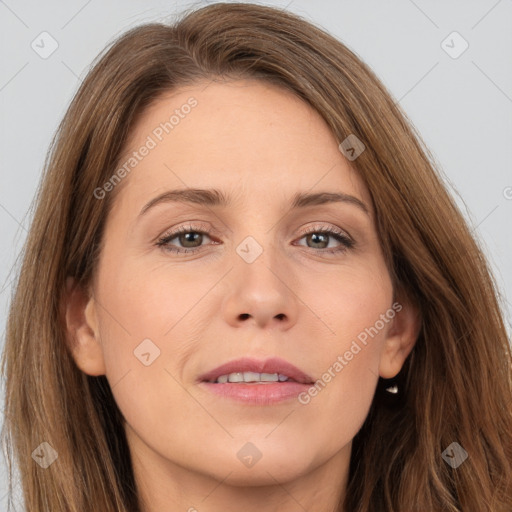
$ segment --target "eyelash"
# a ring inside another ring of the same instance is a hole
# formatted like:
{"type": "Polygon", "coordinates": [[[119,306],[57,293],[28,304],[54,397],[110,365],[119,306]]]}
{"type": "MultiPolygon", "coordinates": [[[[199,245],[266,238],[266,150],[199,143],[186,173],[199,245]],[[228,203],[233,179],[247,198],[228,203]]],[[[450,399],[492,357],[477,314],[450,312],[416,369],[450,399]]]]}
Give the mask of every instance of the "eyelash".
{"type": "MultiPolygon", "coordinates": [[[[299,240],[310,234],[322,234],[329,235],[342,245],[334,248],[326,248],[322,249],[308,248],[316,251],[331,254],[344,253],[355,246],[355,241],[342,231],[337,228],[326,229],[320,227],[314,226],[308,230],[302,232],[299,240]]],[[[195,233],[209,236],[208,231],[190,225],[186,225],[179,228],[170,233],[168,233],[159,238],[155,245],[168,252],[180,254],[193,254],[201,250],[203,245],[193,248],[182,248],[170,246],[169,242],[181,234],[188,233],[195,233]]]]}

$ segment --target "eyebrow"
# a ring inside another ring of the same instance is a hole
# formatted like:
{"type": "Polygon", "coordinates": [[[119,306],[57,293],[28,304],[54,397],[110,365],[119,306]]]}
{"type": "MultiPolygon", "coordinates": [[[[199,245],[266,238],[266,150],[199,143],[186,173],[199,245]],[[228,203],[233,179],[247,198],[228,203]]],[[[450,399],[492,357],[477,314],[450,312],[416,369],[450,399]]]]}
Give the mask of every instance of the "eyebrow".
{"type": "MultiPolygon", "coordinates": [[[[150,209],[158,204],[173,202],[192,203],[210,207],[219,206],[230,206],[232,203],[231,198],[227,197],[223,192],[217,189],[197,189],[187,188],[167,191],[150,200],[141,210],[139,217],[143,215],[150,209]]],[[[332,203],[343,203],[350,204],[357,207],[369,216],[369,210],[365,203],[356,197],[345,193],[317,192],[319,193],[298,193],[293,196],[291,204],[291,209],[295,209],[332,203]]]]}

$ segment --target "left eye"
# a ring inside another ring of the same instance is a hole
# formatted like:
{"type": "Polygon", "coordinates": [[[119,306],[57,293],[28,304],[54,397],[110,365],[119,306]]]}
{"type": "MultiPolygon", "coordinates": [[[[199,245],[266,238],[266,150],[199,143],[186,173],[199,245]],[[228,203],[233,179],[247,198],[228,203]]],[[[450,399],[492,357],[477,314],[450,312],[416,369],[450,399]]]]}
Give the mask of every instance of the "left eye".
{"type": "Polygon", "coordinates": [[[348,236],[341,232],[326,230],[315,230],[304,234],[300,239],[305,238],[313,243],[322,245],[326,243],[328,244],[326,246],[318,247],[312,247],[310,248],[329,249],[327,252],[335,252],[338,250],[345,250],[353,246],[353,242],[348,236]],[[334,239],[341,246],[329,246],[330,239],[334,239]]]}

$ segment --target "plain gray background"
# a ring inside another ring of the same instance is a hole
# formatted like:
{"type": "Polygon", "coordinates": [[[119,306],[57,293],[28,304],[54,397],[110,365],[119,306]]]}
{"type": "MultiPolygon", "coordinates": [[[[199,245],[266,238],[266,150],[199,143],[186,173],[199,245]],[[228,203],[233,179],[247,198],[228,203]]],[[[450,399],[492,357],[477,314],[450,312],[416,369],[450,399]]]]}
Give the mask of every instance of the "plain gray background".
{"type": "MultiPolygon", "coordinates": [[[[275,0],[256,2],[282,7],[299,14],[332,33],[368,63],[402,106],[432,152],[449,188],[483,245],[503,294],[503,307],[509,329],[512,309],[512,170],[512,0],[439,1],[435,0],[358,1],[354,0],[275,0]]],[[[38,186],[44,159],[51,138],[71,99],[93,60],[106,44],[129,28],[145,22],[168,21],[185,8],[214,2],[115,0],[30,1],[0,0],[1,53],[0,86],[1,129],[0,146],[0,342],[3,347],[14,260],[22,246],[30,223],[29,207],[38,186]],[[44,59],[30,45],[51,50],[51,36],[59,47],[44,59]]],[[[5,463],[0,457],[0,510],[7,510],[5,463]]]]}

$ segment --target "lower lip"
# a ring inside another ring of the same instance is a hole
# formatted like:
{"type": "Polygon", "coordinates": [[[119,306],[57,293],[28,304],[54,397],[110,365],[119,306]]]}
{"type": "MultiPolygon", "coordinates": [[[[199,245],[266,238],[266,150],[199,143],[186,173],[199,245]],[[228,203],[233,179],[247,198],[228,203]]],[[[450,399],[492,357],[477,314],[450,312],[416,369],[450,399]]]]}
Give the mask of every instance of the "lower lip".
{"type": "Polygon", "coordinates": [[[263,384],[237,383],[220,383],[202,382],[201,385],[205,387],[209,392],[249,404],[262,405],[268,405],[299,397],[299,394],[308,390],[313,384],[304,384],[296,382],[275,382],[263,384]]]}

